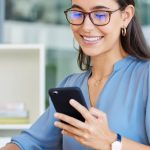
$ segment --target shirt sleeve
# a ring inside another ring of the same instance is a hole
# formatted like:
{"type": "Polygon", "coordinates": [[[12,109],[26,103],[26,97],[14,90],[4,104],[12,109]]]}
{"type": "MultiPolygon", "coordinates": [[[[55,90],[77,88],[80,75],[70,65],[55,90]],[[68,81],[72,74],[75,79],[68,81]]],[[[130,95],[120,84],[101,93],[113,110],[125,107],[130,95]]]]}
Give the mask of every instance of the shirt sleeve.
{"type": "Polygon", "coordinates": [[[149,64],[148,77],[148,79],[147,86],[148,84],[147,88],[148,86],[147,91],[147,95],[146,108],[146,121],[145,119],[146,127],[147,135],[149,143],[150,146],[150,62],[149,64]]]}
{"type": "MultiPolygon", "coordinates": [[[[47,149],[54,150],[62,150],[62,136],[59,128],[57,128],[54,126],[54,122],[57,120],[54,117],[55,109],[50,99],[50,105],[49,107],[43,115],[34,123],[30,129],[22,131],[22,133],[13,137],[12,136],[11,143],[17,144],[20,148],[22,150],[49,150],[47,149]]],[[[70,76],[67,76],[59,85],[59,87],[64,87],[68,80],[70,76]]]]}

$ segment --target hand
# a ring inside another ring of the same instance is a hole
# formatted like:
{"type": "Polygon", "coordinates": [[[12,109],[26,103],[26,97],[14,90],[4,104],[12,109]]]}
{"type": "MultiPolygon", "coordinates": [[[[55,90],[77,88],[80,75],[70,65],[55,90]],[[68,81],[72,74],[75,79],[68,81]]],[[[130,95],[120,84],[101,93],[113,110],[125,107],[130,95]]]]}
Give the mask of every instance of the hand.
{"type": "Polygon", "coordinates": [[[92,107],[90,110],[88,110],[83,106],[76,101],[74,100],[70,100],[70,104],[78,111],[79,111],[84,118],[85,118],[85,122],[80,121],[72,117],[68,116],[64,114],[59,113],[55,113],[55,115],[54,115],[56,118],[66,122],[70,124],[68,125],[58,121],[54,123],[56,127],[61,128],[62,130],[62,134],[68,135],[68,136],[72,137],[82,144],[90,148],[98,150],[110,150],[111,148],[111,143],[115,141],[116,137],[116,134],[109,129],[108,124],[107,117],[105,113],[97,109],[92,107]]]}
{"type": "Polygon", "coordinates": [[[0,148],[0,150],[21,150],[17,145],[12,143],[8,143],[8,144],[5,145],[7,146],[0,148]]]}

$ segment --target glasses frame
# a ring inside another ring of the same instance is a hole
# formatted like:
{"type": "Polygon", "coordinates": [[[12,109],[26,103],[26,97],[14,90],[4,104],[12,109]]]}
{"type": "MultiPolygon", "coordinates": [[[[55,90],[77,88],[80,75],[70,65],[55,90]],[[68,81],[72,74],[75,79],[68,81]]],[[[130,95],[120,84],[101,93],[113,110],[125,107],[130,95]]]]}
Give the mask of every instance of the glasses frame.
{"type": "Polygon", "coordinates": [[[72,11],[70,10],[74,8],[71,8],[73,7],[69,8],[68,9],[64,11],[64,13],[68,22],[69,22],[69,24],[75,25],[79,26],[77,25],[82,25],[84,22],[86,18],[86,16],[89,16],[89,18],[94,25],[99,26],[104,26],[108,24],[109,24],[111,17],[112,14],[119,10],[121,10],[121,8],[119,8],[115,10],[111,11],[105,10],[97,10],[89,12],[86,12],[78,10],[71,10],[73,11],[77,11],[83,13],[83,21],[79,24],[74,24],[69,21],[67,13],[70,11],[72,11]],[[91,16],[91,13],[95,12],[99,12],[100,11],[109,13],[109,19],[107,23],[101,25],[97,24],[95,24],[91,16]]]}

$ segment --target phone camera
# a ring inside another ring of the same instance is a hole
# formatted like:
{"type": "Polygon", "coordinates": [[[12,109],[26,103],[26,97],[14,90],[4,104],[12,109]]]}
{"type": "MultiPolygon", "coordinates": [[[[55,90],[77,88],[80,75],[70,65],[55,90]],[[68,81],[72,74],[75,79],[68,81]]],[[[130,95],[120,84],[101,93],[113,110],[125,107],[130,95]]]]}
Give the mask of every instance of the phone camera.
{"type": "Polygon", "coordinates": [[[53,91],[53,94],[58,94],[58,91],[53,91]]]}

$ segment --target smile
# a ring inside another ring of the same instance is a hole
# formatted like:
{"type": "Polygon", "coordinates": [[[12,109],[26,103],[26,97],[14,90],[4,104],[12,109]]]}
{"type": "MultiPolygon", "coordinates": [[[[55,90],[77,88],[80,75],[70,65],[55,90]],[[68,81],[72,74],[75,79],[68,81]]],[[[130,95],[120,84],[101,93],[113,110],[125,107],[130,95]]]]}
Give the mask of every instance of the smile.
{"type": "Polygon", "coordinates": [[[95,43],[96,43],[100,41],[103,37],[101,36],[81,36],[85,43],[92,43],[90,44],[95,43]]]}

